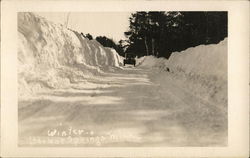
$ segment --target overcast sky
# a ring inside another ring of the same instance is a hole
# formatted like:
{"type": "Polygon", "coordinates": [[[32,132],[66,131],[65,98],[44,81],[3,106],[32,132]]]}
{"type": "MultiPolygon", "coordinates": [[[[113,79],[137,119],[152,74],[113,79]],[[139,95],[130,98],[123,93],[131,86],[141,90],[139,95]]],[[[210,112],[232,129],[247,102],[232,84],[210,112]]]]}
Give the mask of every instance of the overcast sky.
{"type": "MultiPolygon", "coordinates": [[[[128,30],[129,22],[128,20],[131,13],[127,12],[70,12],[69,15],[68,28],[70,28],[79,32],[83,32],[84,34],[89,33],[95,37],[98,36],[106,36],[110,38],[112,38],[117,42],[121,39],[125,39],[124,32],[128,30]]],[[[55,23],[65,24],[66,22],[67,17],[68,13],[64,12],[56,13],[38,12],[40,13],[35,13],[55,23]]]]}

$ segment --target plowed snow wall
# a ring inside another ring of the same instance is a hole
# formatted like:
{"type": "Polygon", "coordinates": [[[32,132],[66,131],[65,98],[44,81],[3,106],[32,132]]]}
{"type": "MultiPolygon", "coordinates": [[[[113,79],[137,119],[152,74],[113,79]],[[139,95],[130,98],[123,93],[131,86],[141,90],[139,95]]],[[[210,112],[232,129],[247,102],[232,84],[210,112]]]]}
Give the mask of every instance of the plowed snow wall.
{"type": "Polygon", "coordinates": [[[227,39],[226,39],[217,44],[205,45],[201,45],[196,47],[190,48],[184,51],[180,52],[176,52],[172,54],[167,63],[170,69],[177,72],[181,71],[185,71],[185,73],[192,75],[198,74],[201,76],[214,76],[221,79],[226,80],[227,80],[227,39]]]}
{"type": "Polygon", "coordinates": [[[218,105],[227,105],[227,39],[225,39],[218,44],[202,45],[198,46],[187,49],[181,52],[175,52],[170,56],[169,60],[162,58],[156,58],[152,56],[148,56],[141,59],[141,67],[152,68],[157,70],[161,72],[168,72],[167,75],[172,76],[176,79],[175,82],[179,82],[182,87],[192,93],[206,100],[212,101],[218,105]]]}
{"type": "Polygon", "coordinates": [[[94,40],[89,40],[80,35],[79,33],[68,29],[63,26],[52,23],[43,18],[32,13],[18,13],[18,60],[19,64],[18,68],[19,96],[25,95],[27,93],[33,92],[43,88],[53,88],[68,87],[71,83],[83,78],[92,77],[96,74],[110,69],[110,67],[119,67],[122,63],[119,55],[112,49],[104,47],[94,40]]]}
{"type": "Polygon", "coordinates": [[[202,98],[213,102],[217,105],[226,108],[227,106],[227,89],[228,91],[227,82],[227,66],[228,68],[227,61],[228,54],[227,47],[227,39],[224,40],[217,44],[205,45],[201,45],[196,47],[190,48],[182,52],[177,52],[172,54],[170,58],[166,63],[166,66],[171,70],[169,71],[174,73],[178,78],[182,78],[182,81],[189,90],[202,98]],[[189,80],[188,84],[185,84],[187,80],[189,80]]]}

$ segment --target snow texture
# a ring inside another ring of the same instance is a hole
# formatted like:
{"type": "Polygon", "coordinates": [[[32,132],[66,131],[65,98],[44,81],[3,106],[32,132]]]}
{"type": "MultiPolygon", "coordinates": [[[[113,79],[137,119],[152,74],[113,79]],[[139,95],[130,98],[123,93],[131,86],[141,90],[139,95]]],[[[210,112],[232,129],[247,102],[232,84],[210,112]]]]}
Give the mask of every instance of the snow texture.
{"type": "Polygon", "coordinates": [[[18,13],[18,35],[19,39],[18,58],[19,64],[18,71],[19,93],[18,107],[19,135],[19,146],[26,146],[108,146],[124,146],[128,147],[143,146],[164,146],[181,147],[190,146],[194,147],[223,146],[227,145],[227,68],[227,39],[216,45],[203,45],[188,49],[182,52],[176,52],[172,54],[169,60],[150,56],[138,58],[136,67],[129,65],[121,68],[122,58],[112,49],[102,47],[97,41],[84,38],[78,33],[62,26],[51,23],[36,15],[29,13],[18,13]],[[68,137],[63,136],[61,132],[69,129],[82,130],[87,132],[73,137],[72,141],[67,142],[68,137]],[[53,137],[48,135],[48,131],[54,131],[54,129],[60,133],[53,137]],[[95,137],[93,142],[84,140],[95,137]],[[58,144],[58,140],[66,140],[62,144],[58,144]],[[105,140],[98,140],[104,136],[105,140]]]}
{"type": "MultiPolygon", "coordinates": [[[[170,75],[174,77],[179,84],[183,85],[183,88],[188,90],[196,96],[198,96],[203,99],[210,102],[222,107],[226,109],[227,101],[227,39],[225,39],[218,44],[205,45],[201,45],[196,47],[189,48],[181,52],[175,52],[170,56],[169,60],[162,58],[156,58],[152,56],[144,57],[139,60],[143,61],[140,67],[151,68],[157,70],[163,75],[170,75]],[[161,72],[169,72],[166,74],[161,72]]],[[[154,76],[159,78],[159,75],[154,76]]],[[[162,82],[164,85],[164,78],[162,82]]]]}
{"type": "Polygon", "coordinates": [[[26,96],[44,89],[67,88],[73,83],[83,78],[91,78],[105,71],[111,70],[122,65],[121,61],[122,61],[121,57],[112,49],[104,47],[96,41],[87,39],[77,32],[66,28],[64,26],[55,24],[47,21],[47,20],[32,13],[18,13],[18,59],[19,65],[18,70],[19,96],[26,96]]]}

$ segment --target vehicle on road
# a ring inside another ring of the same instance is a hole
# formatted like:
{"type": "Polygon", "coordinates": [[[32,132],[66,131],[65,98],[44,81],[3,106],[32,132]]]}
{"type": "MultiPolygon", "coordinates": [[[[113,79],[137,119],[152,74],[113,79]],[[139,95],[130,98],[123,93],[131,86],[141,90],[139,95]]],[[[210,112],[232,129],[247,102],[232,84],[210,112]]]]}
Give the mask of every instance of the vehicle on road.
{"type": "Polygon", "coordinates": [[[136,64],[135,55],[131,53],[126,53],[125,56],[125,58],[123,62],[125,67],[126,64],[130,64],[135,66],[136,64]]]}

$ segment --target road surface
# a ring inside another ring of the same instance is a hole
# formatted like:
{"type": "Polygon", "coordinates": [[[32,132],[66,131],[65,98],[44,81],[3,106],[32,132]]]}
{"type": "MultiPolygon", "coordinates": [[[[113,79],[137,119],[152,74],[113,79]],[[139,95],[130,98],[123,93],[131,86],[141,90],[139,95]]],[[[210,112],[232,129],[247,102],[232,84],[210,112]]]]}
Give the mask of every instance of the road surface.
{"type": "Polygon", "coordinates": [[[69,89],[61,89],[46,91],[32,98],[19,101],[19,145],[22,146],[124,146],[134,147],[147,146],[223,146],[227,145],[227,113],[216,106],[197,97],[177,83],[171,76],[171,74],[159,75],[155,72],[144,68],[126,66],[123,70],[114,70],[114,72],[106,73],[97,78],[85,81],[74,83],[73,87],[69,89]]]}

